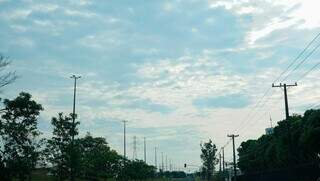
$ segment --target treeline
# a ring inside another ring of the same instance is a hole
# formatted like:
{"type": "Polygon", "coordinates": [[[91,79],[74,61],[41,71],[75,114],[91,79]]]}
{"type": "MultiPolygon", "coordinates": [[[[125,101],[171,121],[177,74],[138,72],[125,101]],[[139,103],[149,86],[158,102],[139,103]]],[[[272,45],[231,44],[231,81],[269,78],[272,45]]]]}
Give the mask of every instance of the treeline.
{"type": "Polygon", "coordinates": [[[319,162],[320,144],[320,110],[307,110],[303,116],[299,115],[293,115],[287,120],[280,121],[274,129],[272,134],[262,136],[256,140],[249,140],[241,143],[241,145],[238,149],[239,158],[238,165],[242,172],[247,173],[254,173],[263,171],[274,170],[282,168],[296,167],[298,166],[317,163],[319,162]]]}
{"type": "Polygon", "coordinates": [[[43,109],[42,105],[33,100],[29,93],[21,92],[18,97],[12,100],[7,99],[3,100],[3,108],[1,109],[0,130],[0,180],[32,180],[32,172],[38,169],[47,170],[46,174],[51,176],[58,180],[70,180],[70,175],[87,180],[109,179],[138,180],[156,177],[156,167],[148,165],[143,161],[139,160],[129,160],[118,154],[115,150],[111,149],[106,140],[101,137],[94,137],[88,132],[85,137],[72,139],[72,136],[77,136],[79,132],[77,128],[80,123],[78,122],[73,123],[73,114],[67,115],[60,113],[51,119],[53,130],[51,138],[41,138],[41,133],[37,127],[40,114],[43,109]]]}

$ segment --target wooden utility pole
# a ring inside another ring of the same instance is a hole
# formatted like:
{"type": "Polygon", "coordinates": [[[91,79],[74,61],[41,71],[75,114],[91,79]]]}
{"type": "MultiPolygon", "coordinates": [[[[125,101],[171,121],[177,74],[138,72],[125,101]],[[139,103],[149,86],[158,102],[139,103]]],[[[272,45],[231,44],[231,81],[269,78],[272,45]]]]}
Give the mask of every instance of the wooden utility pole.
{"type": "Polygon", "coordinates": [[[232,134],[233,135],[229,135],[227,136],[232,138],[233,146],[233,159],[234,173],[234,181],[238,180],[237,179],[237,165],[236,161],[235,146],[235,140],[234,142],[235,137],[237,137],[240,135],[236,135],[232,134]]]}
{"type": "Polygon", "coordinates": [[[272,84],[272,87],[281,87],[279,88],[283,87],[284,89],[284,96],[285,106],[286,120],[290,119],[289,118],[289,109],[288,102],[287,91],[287,87],[290,87],[297,86],[297,83],[289,85],[280,83],[281,84],[277,85],[272,84]]]}
{"type": "Polygon", "coordinates": [[[222,147],[222,169],[224,173],[225,169],[225,165],[224,156],[225,158],[224,153],[224,147],[222,147]]]}

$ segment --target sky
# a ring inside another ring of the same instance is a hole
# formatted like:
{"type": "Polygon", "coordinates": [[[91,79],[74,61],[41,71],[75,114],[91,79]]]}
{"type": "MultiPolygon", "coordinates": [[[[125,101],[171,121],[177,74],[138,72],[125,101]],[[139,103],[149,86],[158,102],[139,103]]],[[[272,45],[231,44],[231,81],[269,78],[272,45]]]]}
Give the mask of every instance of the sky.
{"type": "MultiPolygon", "coordinates": [[[[320,31],[320,21],[318,12],[319,2],[312,0],[147,0],[66,0],[62,1],[42,0],[0,0],[0,53],[9,57],[12,62],[8,70],[14,70],[20,76],[17,81],[1,90],[1,98],[14,98],[22,91],[31,93],[34,99],[43,105],[44,109],[39,120],[39,128],[45,137],[50,137],[52,131],[51,118],[61,112],[68,114],[72,111],[73,81],[69,76],[74,74],[83,76],[78,82],[76,110],[80,124],[80,137],[89,132],[94,136],[101,136],[106,138],[112,148],[123,154],[123,125],[121,120],[127,120],[127,156],[132,159],[133,149],[133,136],[138,136],[137,151],[139,158],[143,159],[143,136],[147,141],[147,162],[154,165],[154,147],[158,147],[158,165],[161,161],[161,152],[178,167],[182,167],[184,163],[200,165],[200,144],[211,138],[219,150],[225,144],[226,160],[232,160],[232,148],[227,134],[240,134],[236,141],[237,147],[243,141],[257,138],[265,133],[265,128],[270,127],[270,116],[274,125],[284,118],[283,91],[279,88],[270,88],[273,82],[320,31]]],[[[316,50],[303,64],[289,74],[286,79],[275,81],[291,84],[298,81],[298,86],[288,89],[290,113],[302,114],[304,110],[318,102],[320,98],[319,66],[305,76],[302,76],[319,61],[320,55],[316,50]]],[[[317,39],[311,47],[316,47],[320,40],[317,39]]]]}

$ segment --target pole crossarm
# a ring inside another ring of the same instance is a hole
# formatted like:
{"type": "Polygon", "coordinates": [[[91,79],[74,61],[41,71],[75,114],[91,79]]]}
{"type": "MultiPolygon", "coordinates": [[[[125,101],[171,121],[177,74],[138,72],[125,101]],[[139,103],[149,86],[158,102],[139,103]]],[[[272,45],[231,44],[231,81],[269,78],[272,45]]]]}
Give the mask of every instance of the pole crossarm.
{"type": "Polygon", "coordinates": [[[279,85],[275,85],[273,82],[272,87],[282,87],[286,86],[289,87],[298,86],[297,82],[293,83],[295,84],[285,84],[279,83],[279,85]]]}
{"type": "Polygon", "coordinates": [[[289,87],[298,86],[297,82],[294,84],[284,84],[280,83],[279,85],[275,85],[273,82],[272,87],[277,87],[275,88],[281,87],[279,88],[283,87],[284,89],[284,94],[285,108],[286,118],[288,121],[289,117],[289,107],[288,102],[287,91],[287,87],[289,87]]]}

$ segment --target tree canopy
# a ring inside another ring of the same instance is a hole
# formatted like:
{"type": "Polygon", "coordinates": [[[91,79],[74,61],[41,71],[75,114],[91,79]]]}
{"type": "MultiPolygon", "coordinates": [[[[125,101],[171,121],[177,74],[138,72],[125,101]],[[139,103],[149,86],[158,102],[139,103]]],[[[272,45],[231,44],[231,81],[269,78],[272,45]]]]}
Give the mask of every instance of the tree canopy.
{"type": "Polygon", "coordinates": [[[201,148],[201,154],[200,156],[202,160],[203,166],[202,165],[203,172],[205,172],[206,177],[208,181],[212,179],[214,169],[217,162],[218,161],[216,155],[217,150],[216,145],[212,142],[211,138],[209,141],[204,143],[205,144],[200,144],[201,148]]]}
{"type": "Polygon", "coordinates": [[[3,142],[3,147],[0,151],[0,177],[6,180],[10,180],[11,177],[15,176],[20,178],[20,180],[24,180],[31,172],[35,168],[40,152],[37,150],[42,146],[38,145],[42,142],[36,139],[40,134],[37,128],[37,123],[40,112],[43,110],[42,106],[33,100],[30,94],[23,92],[18,95],[18,97],[12,100],[6,99],[3,102],[4,106],[3,113],[1,117],[0,126],[0,135],[3,142]]]}
{"type": "Polygon", "coordinates": [[[320,137],[320,110],[307,110],[303,116],[297,115],[293,115],[287,120],[280,121],[274,129],[273,134],[261,136],[258,140],[249,140],[241,143],[241,145],[238,149],[239,159],[238,167],[245,173],[250,173],[264,170],[268,170],[304,164],[319,161],[320,145],[319,147],[320,137]]]}

